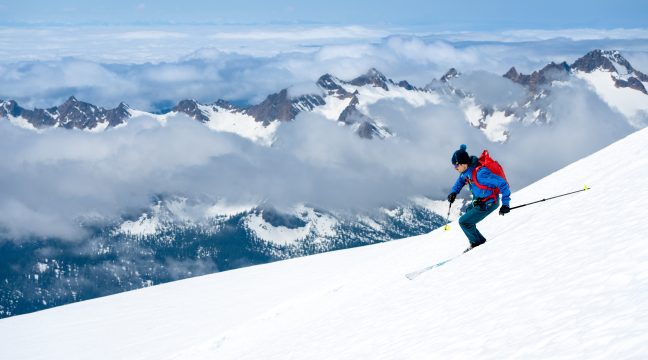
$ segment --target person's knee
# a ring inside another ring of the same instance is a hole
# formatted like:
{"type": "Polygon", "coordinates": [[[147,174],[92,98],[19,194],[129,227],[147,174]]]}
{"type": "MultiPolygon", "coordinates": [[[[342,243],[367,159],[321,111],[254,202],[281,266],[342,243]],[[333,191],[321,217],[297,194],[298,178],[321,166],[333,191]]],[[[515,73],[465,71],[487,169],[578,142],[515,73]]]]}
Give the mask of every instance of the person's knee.
{"type": "Polygon", "coordinates": [[[461,228],[469,228],[475,225],[473,222],[467,219],[464,219],[460,218],[458,222],[461,228]]]}

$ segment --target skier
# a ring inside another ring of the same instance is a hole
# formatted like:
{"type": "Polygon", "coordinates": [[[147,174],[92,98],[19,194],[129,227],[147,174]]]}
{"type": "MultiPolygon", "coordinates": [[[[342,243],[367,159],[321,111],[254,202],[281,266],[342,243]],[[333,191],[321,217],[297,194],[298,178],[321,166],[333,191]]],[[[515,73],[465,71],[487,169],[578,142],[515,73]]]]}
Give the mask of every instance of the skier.
{"type": "MultiPolygon", "coordinates": [[[[459,219],[459,224],[470,242],[470,246],[464,252],[468,251],[486,242],[486,238],[478,231],[475,225],[499,207],[499,193],[502,193],[502,205],[498,214],[504,215],[510,211],[510,189],[502,170],[502,176],[495,174],[485,164],[481,164],[476,156],[469,156],[466,150],[466,145],[461,145],[459,150],[455,151],[451,160],[455,168],[460,174],[452,189],[452,191],[448,196],[448,201],[452,204],[465,184],[469,184],[473,199],[472,203],[468,206],[466,212],[459,219]]],[[[485,150],[484,153],[491,163],[492,161],[485,150]]]]}

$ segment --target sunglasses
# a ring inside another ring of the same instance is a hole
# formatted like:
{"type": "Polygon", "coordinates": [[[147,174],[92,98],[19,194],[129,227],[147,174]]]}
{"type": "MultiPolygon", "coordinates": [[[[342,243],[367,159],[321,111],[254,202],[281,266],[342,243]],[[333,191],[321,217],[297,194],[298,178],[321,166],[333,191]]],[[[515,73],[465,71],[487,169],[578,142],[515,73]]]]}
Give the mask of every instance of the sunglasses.
{"type": "Polygon", "coordinates": [[[455,164],[454,163],[454,168],[457,169],[458,169],[458,167],[462,164],[457,164],[459,163],[455,164]]]}

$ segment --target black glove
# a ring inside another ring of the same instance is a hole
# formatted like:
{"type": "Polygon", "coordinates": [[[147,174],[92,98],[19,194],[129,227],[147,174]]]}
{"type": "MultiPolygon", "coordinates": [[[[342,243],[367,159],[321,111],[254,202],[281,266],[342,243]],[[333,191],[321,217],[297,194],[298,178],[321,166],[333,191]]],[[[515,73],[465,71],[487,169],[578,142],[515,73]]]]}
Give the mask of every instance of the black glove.
{"type": "Polygon", "coordinates": [[[506,205],[502,205],[500,208],[499,213],[500,215],[504,215],[510,212],[510,207],[506,205]]]}
{"type": "Polygon", "coordinates": [[[450,203],[453,203],[455,201],[457,194],[453,192],[449,194],[447,198],[450,203]]]}

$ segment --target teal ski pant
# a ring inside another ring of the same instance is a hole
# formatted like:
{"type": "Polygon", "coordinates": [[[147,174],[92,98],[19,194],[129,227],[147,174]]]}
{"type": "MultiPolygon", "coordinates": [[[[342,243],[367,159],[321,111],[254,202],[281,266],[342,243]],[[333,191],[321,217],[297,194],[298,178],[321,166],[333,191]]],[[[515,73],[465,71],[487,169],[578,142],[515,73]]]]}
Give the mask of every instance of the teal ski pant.
{"type": "Polygon", "coordinates": [[[487,239],[477,230],[476,224],[481,221],[487,216],[495,210],[499,208],[499,199],[488,203],[476,205],[472,204],[469,205],[464,215],[459,218],[459,224],[466,236],[467,236],[471,246],[477,246],[483,244],[487,239]]]}

